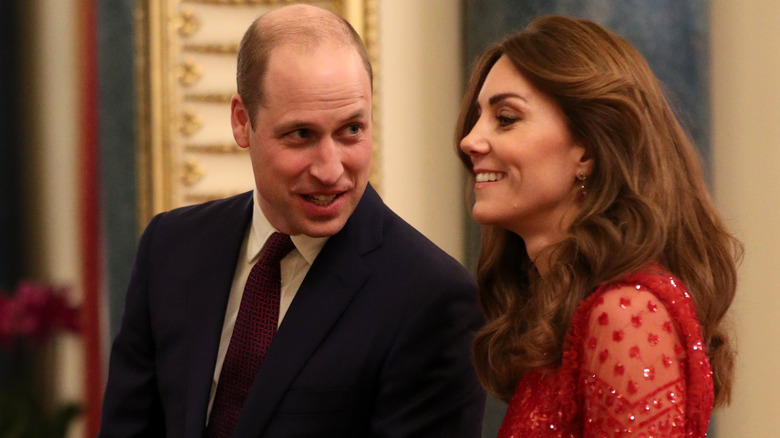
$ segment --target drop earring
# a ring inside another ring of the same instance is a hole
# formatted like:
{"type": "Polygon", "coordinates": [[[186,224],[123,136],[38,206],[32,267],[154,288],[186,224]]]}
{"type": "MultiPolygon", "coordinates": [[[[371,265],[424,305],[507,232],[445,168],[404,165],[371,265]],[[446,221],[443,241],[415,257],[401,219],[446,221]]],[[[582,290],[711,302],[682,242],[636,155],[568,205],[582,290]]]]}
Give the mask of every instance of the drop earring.
{"type": "Polygon", "coordinates": [[[578,194],[578,199],[581,203],[584,199],[586,194],[585,182],[587,178],[587,176],[584,172],[580,172],[577,176],[577,180],[580,182],[580,186],[578,194]]]}

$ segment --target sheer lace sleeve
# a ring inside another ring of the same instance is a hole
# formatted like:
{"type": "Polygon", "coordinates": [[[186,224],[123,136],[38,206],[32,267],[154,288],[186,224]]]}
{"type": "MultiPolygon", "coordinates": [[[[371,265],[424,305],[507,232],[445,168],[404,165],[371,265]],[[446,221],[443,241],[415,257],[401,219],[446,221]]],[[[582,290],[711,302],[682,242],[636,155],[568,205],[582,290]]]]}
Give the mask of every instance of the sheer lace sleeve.
{"type": "Polygon", "coordinates": [[[640,286],[622,286],[606,292],[595,302],[588,317],[587,334],[583,339],[584,403],[584,436],[681,437],[685,432],[685,351],[677,328],[663,303],[651,292],[640,286]]]}

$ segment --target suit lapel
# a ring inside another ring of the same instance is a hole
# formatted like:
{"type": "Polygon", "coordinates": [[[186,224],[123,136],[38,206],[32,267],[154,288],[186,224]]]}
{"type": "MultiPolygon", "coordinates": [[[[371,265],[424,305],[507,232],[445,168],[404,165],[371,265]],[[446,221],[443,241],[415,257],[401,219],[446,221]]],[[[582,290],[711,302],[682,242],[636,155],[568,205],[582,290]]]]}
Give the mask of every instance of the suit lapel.
{"type": "Polygon", "coordinates": [[[252,194],[248,193],[227,201],[228,205],[224,208],[214,211],[217,217],[197,222],[201,228],[192,231],[203,238],[203,251],[190,256],[199,258],[194,262],[198,268],[194,270],[188,286],[187,300],[187,364],[187,400],[184,437],[203,437],[207,407],[226,306],[242,242],[251,217],[252,205],[252,194]]]}
{"type": "Polygon", "coordinates": [[[382,218],[383,205],[377,194],[369,186],[355,211],[341,232],[330,238],[312,266],[291,305],[259,370],[236,425],[234,436],[260,436],[266,428],[278,405],[302,368],[327,336],[355,295],[371,274],[361,256],[381,244],[382,218]]]}

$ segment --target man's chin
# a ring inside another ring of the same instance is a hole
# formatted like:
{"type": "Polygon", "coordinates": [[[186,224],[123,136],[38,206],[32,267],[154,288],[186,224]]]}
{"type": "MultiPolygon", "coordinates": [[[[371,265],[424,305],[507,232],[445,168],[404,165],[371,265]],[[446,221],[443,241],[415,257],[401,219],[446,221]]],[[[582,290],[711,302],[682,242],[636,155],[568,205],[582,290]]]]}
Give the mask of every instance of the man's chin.
{"type": "Polygon", "coordinates": [[[300,233],[312,238],[321,238],[333,236],[342,230],[348,217],[344,218],[338,217],[340,218],[335,218],[325,221],[308,221],[299,227],[300,233]]]}

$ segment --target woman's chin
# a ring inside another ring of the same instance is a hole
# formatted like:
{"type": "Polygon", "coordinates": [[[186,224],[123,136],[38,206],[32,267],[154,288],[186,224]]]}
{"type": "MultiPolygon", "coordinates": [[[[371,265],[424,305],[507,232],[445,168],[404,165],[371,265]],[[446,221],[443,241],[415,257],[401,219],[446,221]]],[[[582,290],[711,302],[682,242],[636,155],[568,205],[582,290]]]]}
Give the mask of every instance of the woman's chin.
{"type": "Polygon", "coordinates": [[[478,208],[478,206],[475,206],[472,211],[472,218],[477,222],[482,225],[498,225],[495,216],[491,214],[491,212],[478,208]]]}

